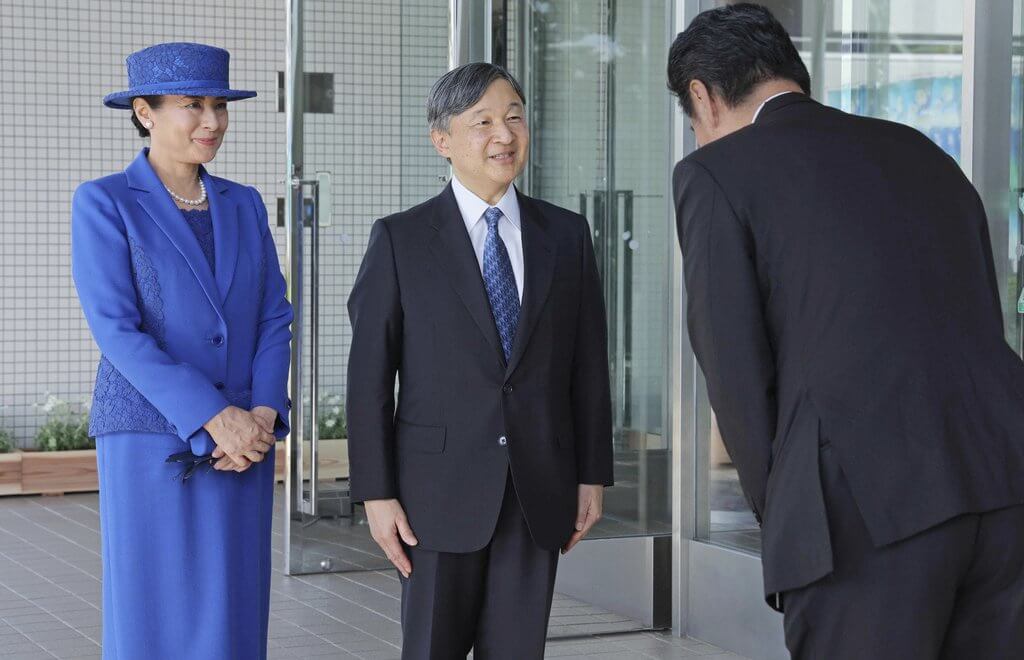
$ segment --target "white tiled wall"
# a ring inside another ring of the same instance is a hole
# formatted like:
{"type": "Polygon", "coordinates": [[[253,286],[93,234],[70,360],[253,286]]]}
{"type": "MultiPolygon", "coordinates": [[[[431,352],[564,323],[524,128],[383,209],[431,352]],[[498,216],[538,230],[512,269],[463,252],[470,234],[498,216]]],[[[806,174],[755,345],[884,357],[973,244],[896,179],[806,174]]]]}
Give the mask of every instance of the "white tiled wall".
{"type": "MultiPolygon", "coordinates": [[[[76,404],[89,399],[97,354],[81,314],[70,276],[69,220],[71,195],[79,182],[121,170],[144,144],[130,124],[128,112],[106,109],[100,102],[105,93],[126,88],[123,58],[133,50],[164,41],[200,41],[230,50],[232,86],[259,91],[258,98],[231,104],[231,126],[224,147],[209,169],[215,174],[258,187],[274,220],[285,171],[284,114],[277,112],[277,72],[285,69],[285,2],[281,0],[171,0],[157,4],[124,0],[4,0],[0,5],[0,169],[0,425],[28,446],[43,417],[33,406],[50,393],[76,404]]],[[[307,116],[307,172],[328,168],[335,174],[334,226],[324,232],[323,264],[324,388],[342,394],[348,327],[343,307],[373,219],[417,202],[436,191],[446,168],[427,143],[423,102],[428,85],[447,68],[447,0],[320,1],[306,2],[306,70],[335,73],[335,114],[307,116]]],[[[275,229],[280,254],[284,254],[284,231],[275,229]]]]}

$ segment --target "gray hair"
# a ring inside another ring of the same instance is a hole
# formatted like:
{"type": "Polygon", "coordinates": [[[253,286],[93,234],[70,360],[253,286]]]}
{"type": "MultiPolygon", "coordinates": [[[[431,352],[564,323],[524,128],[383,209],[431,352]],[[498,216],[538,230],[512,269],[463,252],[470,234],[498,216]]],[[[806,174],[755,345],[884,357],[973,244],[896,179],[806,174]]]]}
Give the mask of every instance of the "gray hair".
{"type": "Polygon", "coordinates": [[[430,91],[427,101],[427,120],[431,129],[449,132],[451,118],[464,112],[478,102],[492,83],[497,80],[504,79],[511,85],[525,107],[525,96],[517,80],[503,67],[491,63],[477,62],[461,66],[448,72],[436,81],[430,91]]]}

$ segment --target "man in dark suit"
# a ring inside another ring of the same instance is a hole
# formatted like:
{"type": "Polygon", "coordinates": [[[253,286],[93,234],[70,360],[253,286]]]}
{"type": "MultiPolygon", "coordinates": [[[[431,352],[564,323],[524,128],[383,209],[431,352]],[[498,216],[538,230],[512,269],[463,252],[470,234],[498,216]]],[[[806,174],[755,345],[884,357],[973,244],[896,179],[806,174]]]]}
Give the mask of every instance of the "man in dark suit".
{"type": "Polygon", "coordinates": [[[1004,341],[998,289],[983,204],[955,162],[922,134],[903,125],[846,114],[810,99],[808,73],[784,29],[764,7],[742,3],[701,13],[670,48],[668,82],[690,119],[700,147],[680,163],[673,174],[679,236],[684,255],[689,331],[727,447],[762,530],[765,589],[770,603],[784,610],[787,645],[796,659],[1022,658],[1024,649],[1024,365],[1004,341]]]}
{"type": "Polygon", "coordinates": [[[527,161],[529,141],[522,90],[512,76],[499,66],[477,63],[454,69],[436,82],[427,103],[433,146],[452,164],[453,180],[438,196],[414,208],[377,221],[348,304],[353,329],[348,376],[348,416],[352,498],[364,503],[373,536],[400,572],[402,588],[403,659],[464,659],[472,647],[476,658],[520,660],[542,659],[559,549],[569,551],[601,516],[603,487],[612,484],[611,420],[605,313],[588,224],[582,216],[521,194],[512,185],[527,161]],[[396,409],[395,374],[400,384],[396,409]]]}

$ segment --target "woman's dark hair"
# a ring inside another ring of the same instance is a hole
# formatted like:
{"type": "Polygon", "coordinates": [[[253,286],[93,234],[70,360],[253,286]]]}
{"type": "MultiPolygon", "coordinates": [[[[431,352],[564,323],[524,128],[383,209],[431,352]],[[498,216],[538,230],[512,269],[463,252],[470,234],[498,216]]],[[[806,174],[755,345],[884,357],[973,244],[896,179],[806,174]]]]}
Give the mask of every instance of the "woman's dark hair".
{"type": "Polygon", "coordinates": [[[810,76],[791,38],[782,25],[765,7],[750,3],[737,3],[699,13],[684,32],[679,33],[669,51],[668,68],[668,87],[678,98],[684,112],[690,117],[694,112],[688,89],[691,80],[698,80],[723,99],[730,108],[743,102],[756,85],[770,80],[781,79],[793,81],[810,95],[810,76]]]}
{"type": "MultiPolygon", "coordinates": [[[[133,108],[131,112],[131,119],[132,123],[138,131],[140,137],[145,138],[150,137],[150,132],[141,122],[137,116],[133,108]]],[[[164,97],[160,95],[150,95],[148,96],[133,97],[132,102],[133,102],[135,98],[141,98],[147,102],[151,109],[156,109],[160,107],[164,99],[164,97]]]]}

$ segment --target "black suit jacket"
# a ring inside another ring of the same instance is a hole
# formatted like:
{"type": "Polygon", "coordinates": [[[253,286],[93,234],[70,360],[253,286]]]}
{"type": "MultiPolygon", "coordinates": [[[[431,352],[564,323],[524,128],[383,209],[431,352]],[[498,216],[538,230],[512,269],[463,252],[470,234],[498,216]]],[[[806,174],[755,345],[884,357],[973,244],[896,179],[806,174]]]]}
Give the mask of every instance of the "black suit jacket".
{"type": "Polygon", "coordinates": [[[477,259],[450,184],[440,195],[412,209],[376,221],[348,305],[353,332],[349,362],[347,404],[352,498],[356,501],[398,497],[423,548],[447,552],[472,552],[489,543],[497,520],[509,467],[532,537],[539,546],[553,551],[565,543],[574,529],[578,483],[612,485],[612,453],[606,319],[588,223],[582,216],[519,194],[525,271],[523,303],[511,357],[506,364],[477,259]],[[396,373],[400,381],[396,408],[394,392],[396,373]]]}
{"type": "Polygon", "coordinates": [[[1024,502],[1024,365],[1004,340],[1000,305],[985,214],[981,200],[956,163],[921,133],[904,125],[846,114],[796,93],[769,101],[756,123],[694,152],[675,167],[674,184],[680,242],[684,253],[690,338],[705,375],[722,434],[754,511],[761,517],[766,593],[771,594],[804,585],[832,571],[832,554],[818,470],[818,445],[831,442],[875,546],[890,544],[963,513],[987,511],[1024,502]]]}

